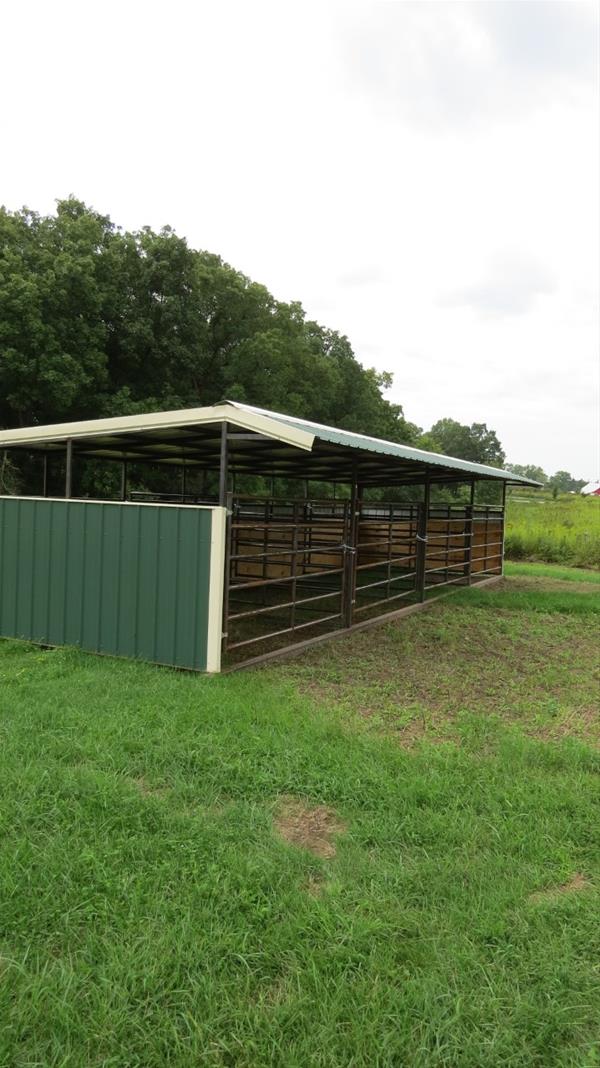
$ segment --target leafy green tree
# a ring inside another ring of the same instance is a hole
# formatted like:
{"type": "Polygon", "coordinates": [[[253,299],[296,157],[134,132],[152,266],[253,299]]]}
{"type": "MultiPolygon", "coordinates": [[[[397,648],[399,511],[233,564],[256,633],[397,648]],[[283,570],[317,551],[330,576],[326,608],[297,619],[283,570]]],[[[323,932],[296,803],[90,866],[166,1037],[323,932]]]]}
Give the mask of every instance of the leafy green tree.
{"type": "Polygon", "coordinates": [[[423,450],[439,454],[444,452],[440,443],[440,442],[436,440],[431,432],[421,432],[420,430],[416,445],[423,450]]]}
{"type": "Polygon", "coordinates": [[[0,495],[5,494],[13,494],[18,492],[20,481],[16,470],[6,451],[3,451],[0,455],[0,495]]]}
{"type": "Polygon", "coordinates": [[[548,482],[548,476],[541,467],[531,464],[522,465],[518,464],[509,464],[509,469],[515,473],[532,480],[545,484],[548,482]]]}
{"type": "Polygon", "coordinates": [[[404,419],[401,406],[389,403],[382,394],[392,381],[389,375],[361,366],[347,338],[306,318],[301,304],[277,302],[265,287],[252,281],[211,253],[194,250],[167,226],[157,233],[148,228],[135,233],[125,232],[75,198],[59,202],[55,214],[45,218],[27,209],[13,213],[0,209],[0,425],[9,426],[210,404],[228,397],[398,441],[415,441],[419,430],[404,419]]]}
{"type": "Polygon", "coordinates": [[[434,424],[429,433],[431,439],[438,443],[439,449],[443,454],[474,462],[502,468],[505,462],[505,454],[495,432],[487,428],[486,424],[473,423],[470,427],[450,418],[444,418],[434,424]]]}
{"type": "Polygon", "coordinates": [[[586,483],[585,480],[577,480],[568,471],[558,471],[549,478],[549,486],[552,490],[555,497],[558,493],[579,492],[586,483]]]}
{"type": "Polygon", "coordinates": [[[0,209],[0,423],[5,426],[51,421],[69,417],[74,412],[93,411],[98,395],[107,389],[106,326],[103,316],[103,282],[100,265],[114,230],[108,220],[73,200],[60,203],[55,217],[45,218],[25,209],[13,214],[0,209]]]}

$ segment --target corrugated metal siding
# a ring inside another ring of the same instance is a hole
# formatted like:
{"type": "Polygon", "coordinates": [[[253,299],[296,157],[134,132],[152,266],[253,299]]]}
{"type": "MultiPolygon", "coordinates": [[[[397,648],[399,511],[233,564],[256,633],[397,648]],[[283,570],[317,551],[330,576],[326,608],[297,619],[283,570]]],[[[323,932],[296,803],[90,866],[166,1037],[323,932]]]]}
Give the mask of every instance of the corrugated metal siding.
{"type": "Polygon", "coordinates": [[[205,670],[208,628],[212,513],[210,509],[70,501],[0,498],[0,636],[21,638],[52,645],[75,645],[92,651],[205,670]]]}

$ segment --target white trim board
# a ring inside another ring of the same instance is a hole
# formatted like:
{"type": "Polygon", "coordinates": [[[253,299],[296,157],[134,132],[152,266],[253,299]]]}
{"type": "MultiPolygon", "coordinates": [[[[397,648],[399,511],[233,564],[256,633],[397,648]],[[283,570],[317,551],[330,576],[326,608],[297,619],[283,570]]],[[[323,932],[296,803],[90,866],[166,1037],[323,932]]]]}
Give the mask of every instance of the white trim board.
{"type": "Polygon", "coordinates": [[[271,438],[308,451],[312,450],[315,434],[286,424],[263,414],[246,411],[228,403],[207,407],[73,422],[0,431],[0,448],[31,445],[107,436],[199,426],[228,422],[242,429],[263,434],[271,438]]]}
{"type": "Polygon", "coordinates": [[[211,526],[209,591],[206,660],[206,672],[211,673],[218,673],[221,669],[221,659],[223,620],[223,606],[225,559],[226,525],[227,508],[219,506],[212,509],[211,526]]]}
{"type": "Polygon", "coordinates": [[[205,510],[213,510],[219,506],[207,504],[190,504],[182,502],[147,502],[125,501],[110,499],[102,499],[71,497],[53,497],[9,495],[0,495],[0,500],[52,502],[64,504],[86,504],[107,505],[123,507],[145,507],[178,508],[205,510]]]}

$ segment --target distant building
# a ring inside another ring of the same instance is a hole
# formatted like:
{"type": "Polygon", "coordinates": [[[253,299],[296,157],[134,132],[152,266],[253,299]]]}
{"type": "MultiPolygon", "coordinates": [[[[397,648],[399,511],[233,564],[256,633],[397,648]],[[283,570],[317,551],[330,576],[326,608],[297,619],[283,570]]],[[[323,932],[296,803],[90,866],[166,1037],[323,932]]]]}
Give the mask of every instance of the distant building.
{"type": "Polygon", "coordinates": [[[600,481],[595,481],[589,483],[581,489],[581,494],[588,496],[600,496],[600,481]]]}

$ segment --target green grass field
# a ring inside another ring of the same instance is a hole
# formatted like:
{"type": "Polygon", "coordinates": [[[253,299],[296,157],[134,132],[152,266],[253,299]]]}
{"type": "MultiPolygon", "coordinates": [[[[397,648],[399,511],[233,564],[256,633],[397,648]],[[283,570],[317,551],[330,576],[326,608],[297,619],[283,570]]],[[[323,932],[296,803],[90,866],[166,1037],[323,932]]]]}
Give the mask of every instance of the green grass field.
{"type": "Polygon", "coordinates": [[[600,571],[587,570],[583,576],[581,569],[559,566],[552,566],[542,563],[530,563],[505,561],[505,574],[510,577],[531,577],[551,579],[562,581],[572,581],[579,582],[583,581],[587,584],[600,584],[600,571]]]}
{"type": "Polygon", "coordinates": [[[564,495],[555,500],[547,493],[541,491],[526,497],[521,493],[516,493],[508,499],[506,522],[506,554],[509,559],[539,561],[588,568],[600,568],[600,498],[577,495],[564,495]]]}
{"type": "Polygon", "coordinates": [[[462,591],[413,616],[316,647],[308,655],[259,670],[209,678],[64,650],[44,651],[14,642],[0,642],[0,1065],[7,1068],[150,1068],[204,1066],[484,1068],[593,1068],[600,1065],[600,745],[597,634],[600,604],[597,576],[515,564],[503,586],[462,591]]]}

